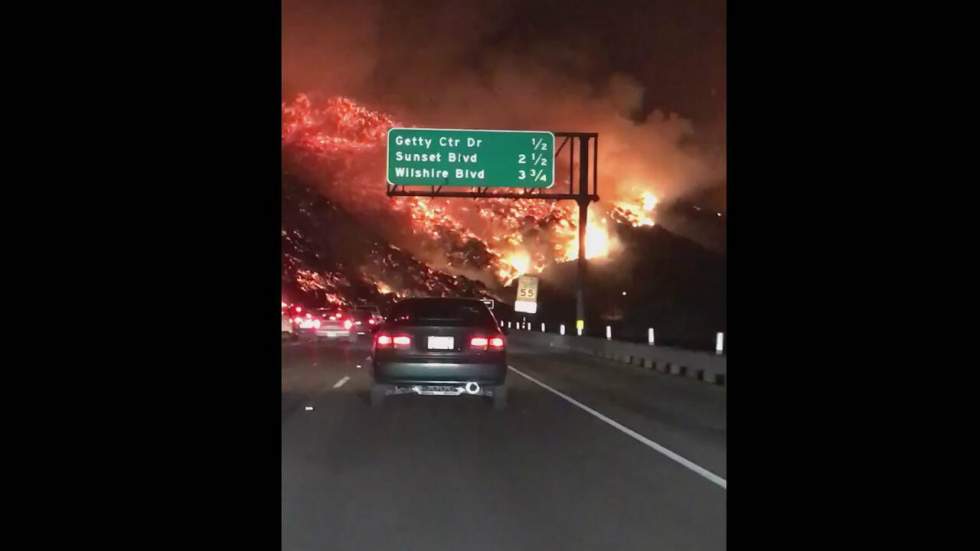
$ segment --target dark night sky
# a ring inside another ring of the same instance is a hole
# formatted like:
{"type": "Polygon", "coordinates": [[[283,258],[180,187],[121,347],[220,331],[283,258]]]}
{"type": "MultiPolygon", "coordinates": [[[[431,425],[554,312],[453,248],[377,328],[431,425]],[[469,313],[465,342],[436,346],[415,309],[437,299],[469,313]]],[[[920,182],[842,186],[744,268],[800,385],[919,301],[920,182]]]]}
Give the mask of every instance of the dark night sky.
{"type": "Polygon", "coordinates": [[[694,121],[703,131],[724,119],[726,83],[725,75],[726,5],[724,0],[613,0],[578,2],[567,0],[503,0],[464,2],[383,0],[359,2],[323,0],[283,0],[284,79],[286,95],[318,88],[331,76],[312,72],[329,73],[337,58],[362,66],[335,77],[344,84],[357,84],[356,89],[344,89],[348,94],[398,86],[407,72],[426,73],[435,80],[460,69],[477,70],[501,51],[527,55],[569,77],[591,82],[615,72],[630,74],[645,86],[644,108],[676,112],[694,121]]]}
{"type": "Polygon", "coordinates": [[[657,1],[633,1],[617,0],[581,3],[570,8],[562,0],[545,0],[513,13],[501,35],[509,40],[532,43],[542,35],[572,48],[585,50],[593,55],[594,71],[600,74],[605,71],[621,72],[633,75],[646,87],[646,107],[676,111],[700,123],[711,123],[723,116],[725,91],[725,2],[717,0],[657,1]]]}

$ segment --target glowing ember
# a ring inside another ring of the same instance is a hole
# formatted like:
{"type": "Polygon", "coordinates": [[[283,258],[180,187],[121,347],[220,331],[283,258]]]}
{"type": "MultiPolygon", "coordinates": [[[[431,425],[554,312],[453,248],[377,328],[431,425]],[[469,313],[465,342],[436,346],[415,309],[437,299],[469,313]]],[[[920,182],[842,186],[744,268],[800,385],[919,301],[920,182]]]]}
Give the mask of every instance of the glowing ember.
{"type": "Polygon", "coordinates": [[[652,192],[646,191],[639,196],[632,200],[624,200],[615,202],[615,208],[613,214],[615,220],[635,227],[640,226],[654,226],[655,222],[651,216],[653,210],[657,207],[658,199],[652,192]]]}
{"type": "Polygon", "coordinates": [[[339,290],[349,286],[350,284],[342,275],[329,273],[323,274],[304,269],[301,269],[296,271],[296,277],[297,283],[300,289],[306,292],[315,292],[319,291],[323,297],[327,302],[341,305],[347,304],[347,300],[343,297],[342,293],[338,293],[339,290]]]}

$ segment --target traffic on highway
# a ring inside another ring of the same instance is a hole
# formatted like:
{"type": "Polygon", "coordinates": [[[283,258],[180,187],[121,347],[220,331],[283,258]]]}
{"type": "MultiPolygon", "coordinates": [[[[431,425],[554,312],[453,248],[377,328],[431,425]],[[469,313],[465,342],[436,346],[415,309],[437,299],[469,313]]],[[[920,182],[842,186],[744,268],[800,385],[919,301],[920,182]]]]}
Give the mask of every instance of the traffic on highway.
{"type": "Polygon", "coordinates": [[[332,338],[306,329],[333,317],[331,327],[342,327],[357,308],[303,306],[283,301],[282,373],[283,487],[282,549],[573,549],[592,548],[641,549],[725,549],[726,403],[724,387],[608,359],[553,349],[539,330],[506,330],[484,300],[463,298],[407,298],[384,309],[367,334],[332,338]]]}

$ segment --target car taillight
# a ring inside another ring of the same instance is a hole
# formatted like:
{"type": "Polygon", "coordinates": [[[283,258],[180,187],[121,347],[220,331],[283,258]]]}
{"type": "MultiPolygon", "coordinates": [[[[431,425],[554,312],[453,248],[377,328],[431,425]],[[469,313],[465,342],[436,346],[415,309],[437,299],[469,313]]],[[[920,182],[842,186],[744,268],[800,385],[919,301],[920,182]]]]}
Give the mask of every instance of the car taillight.
{"type": "Polygon", "coordinates": [[[302,307],[298,306],[294,308],[297,313],[302,313],[302,307]]]}
{"type": "Polygon", "coordinates": [[[313,327],[315,328],[319,328],[321,324],[320,320],[314,320],[313,323],[313,327]]]}
{"type": "Polygon", "coordinates": [[[472,337],[470,340],[470,345],[471,349],[488,350],[502,350],[504,347],[504,339],[501,337],[472,337]]]}
{"type": "Polygon", "coordinates": [[[349,319],[348,319],[344,321],[344,328],[349,330],[353,325],[352,321],[349,319]]]}
{"type": "Polygon", "coordinates": [[[482,337],[473,337],[470,341],[470,346],[474,348],[486,349],[488,342],[488,338],[482,337]]]}
{"type": "Polygon", "coordinates": [[[376,320],[372,319],[371,319],[367,322],[372,325],[373,325],[377,323],[376,320]]]}
{"type": "Polygon", "coordinates": [[[294,318],[294,322],[299,323],[301,322],[303,318],[298,316],[294,318]]]}
{"type": "Polygon", "coordinates": [[[386,334],[379,334],[375,341],[378,348],[388,348],[393,346],[394,348],[399,349],[409,348],[411,344],[411,337],[404,335],[400,335],[392,337],[386,334]]]}

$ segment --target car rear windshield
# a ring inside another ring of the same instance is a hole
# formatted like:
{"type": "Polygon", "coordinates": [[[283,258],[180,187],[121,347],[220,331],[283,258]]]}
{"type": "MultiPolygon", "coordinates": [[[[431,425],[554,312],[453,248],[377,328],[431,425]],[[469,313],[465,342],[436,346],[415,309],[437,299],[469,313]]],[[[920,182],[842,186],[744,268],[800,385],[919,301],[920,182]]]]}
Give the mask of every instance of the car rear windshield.
{"type": "Polygon", "coordinates": [[[352,312],[351,316],[355,319],[362,321],[370,319],[373,313],[371,310],[365,309],[357,309],[352,312]]]}
{"type": "Polygon", "coordinates": [[[442,325],[465,326],[494,326],[494,321],[485,305],[476,301],[446,299],[448,300],[407,300],[394,306],[390,316],[391,322],[399,325],[442,325]]]}

